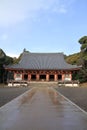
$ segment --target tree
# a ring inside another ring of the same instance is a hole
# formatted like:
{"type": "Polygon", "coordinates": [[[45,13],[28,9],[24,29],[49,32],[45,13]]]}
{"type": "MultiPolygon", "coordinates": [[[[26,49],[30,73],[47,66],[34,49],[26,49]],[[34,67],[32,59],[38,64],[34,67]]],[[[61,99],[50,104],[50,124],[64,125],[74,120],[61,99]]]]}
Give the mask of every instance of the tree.
{"type": "Polygon", "coordinates": [[[78,75],[80,81],[83,82],[87,82],[87,36],[82,36],[84,37],[80,38],[79,42],[81,45],[81,58],[82,64],[82,68],[79,73],[79,77],[78,75]]]}
{"type": "Polygon", "coordinates": [[[85,52],[86,50],[87,52],[87,36],[83,36],[82,39],[81,37],[79,41],[78,41],[81,45],[81,51],[85,52]]]}
{"type": "Polygon", "coordinates": [[[0,83],[4,82],[4,79],[6,79],[5,71],[3,66],[6,65],[14,63],[13,62],[13,58],[12,58],[8,56],[6,56],[6,55],[2,49],[0,49],[0,83]]]}

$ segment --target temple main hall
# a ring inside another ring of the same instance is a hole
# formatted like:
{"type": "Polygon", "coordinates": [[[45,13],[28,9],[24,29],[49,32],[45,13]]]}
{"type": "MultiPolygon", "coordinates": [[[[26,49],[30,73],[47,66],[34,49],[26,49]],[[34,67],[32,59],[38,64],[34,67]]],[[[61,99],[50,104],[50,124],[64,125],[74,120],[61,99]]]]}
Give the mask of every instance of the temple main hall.
{"type": "Polygon", "coordinates": [[[13,76],[14,80],[20,80],[33,81],[37,81],[37,82],[39,81],[44,82],[44,81],[48,82],[53,81],[59,81],[70,80],[68,81],[72,80],[72,73],[79,70],[80,68],[80,67],[76,65],[72,65],[65,62],[67,61],[65,61],[63,53],[33,53],[25,51],[24,51],[20,60],[18,64],[16,64],[5,66],[5,70],[9,73],[13,73],[13,76]]]}

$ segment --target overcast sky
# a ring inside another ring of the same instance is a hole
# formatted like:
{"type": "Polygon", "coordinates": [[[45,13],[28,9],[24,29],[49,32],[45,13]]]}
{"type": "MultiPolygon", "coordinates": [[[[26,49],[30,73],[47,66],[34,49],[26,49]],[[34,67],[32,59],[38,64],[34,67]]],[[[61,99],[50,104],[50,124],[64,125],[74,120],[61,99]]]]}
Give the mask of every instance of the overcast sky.
{"type": "Polygon", "coordinates": [[[80,50],[80,45],[78,41],[81,37],[87,35],[87,0],[0,0],[0,48],[4,50],[7,55],[14,56],[19,56],[21,52],[22,52],[24,48],[31,52],[62,52],[67,55],[68,55],[79,52],[80,50]]]}

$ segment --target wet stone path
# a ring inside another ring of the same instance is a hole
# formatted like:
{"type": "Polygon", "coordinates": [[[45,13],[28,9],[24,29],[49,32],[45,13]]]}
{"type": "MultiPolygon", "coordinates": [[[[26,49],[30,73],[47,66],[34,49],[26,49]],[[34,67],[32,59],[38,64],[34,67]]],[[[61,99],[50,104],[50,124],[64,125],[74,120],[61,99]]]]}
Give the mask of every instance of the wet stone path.
{"type": "Polygon", "coordinates": [[[67,101],[66,99],[56,92],[53,88],[49,87],[36,87],[38,88],[33,88],[12,101],[4,106],[0,108],[0,130],[87,130],[87,115],[80,110],[75,106],[67,101]]]}

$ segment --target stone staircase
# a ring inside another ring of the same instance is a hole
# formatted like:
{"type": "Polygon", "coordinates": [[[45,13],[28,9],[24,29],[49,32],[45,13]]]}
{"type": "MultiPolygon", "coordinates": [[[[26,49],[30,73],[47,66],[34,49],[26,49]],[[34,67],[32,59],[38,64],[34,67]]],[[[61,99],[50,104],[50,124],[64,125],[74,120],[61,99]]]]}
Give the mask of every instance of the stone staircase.
{"type": "Polygon", "coordinates": [[[29,85],[31,87],[57,87],[58,85],[58,83],[56,82],[30,82],[29,85]]]}

